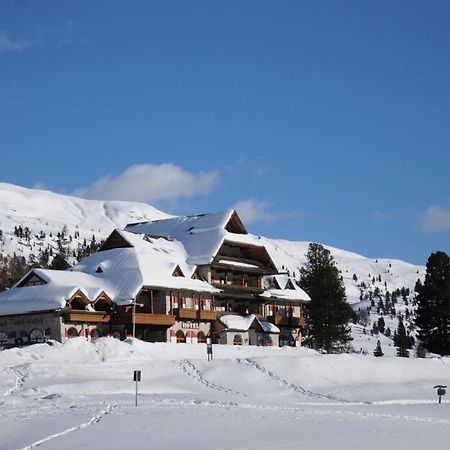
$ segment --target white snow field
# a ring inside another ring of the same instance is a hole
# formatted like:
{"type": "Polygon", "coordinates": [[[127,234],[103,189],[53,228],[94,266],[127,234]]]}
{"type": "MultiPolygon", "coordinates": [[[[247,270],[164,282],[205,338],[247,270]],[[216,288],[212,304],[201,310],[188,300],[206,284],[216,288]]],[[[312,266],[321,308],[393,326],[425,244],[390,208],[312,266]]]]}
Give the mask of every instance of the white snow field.
{"type": "Polygon", "coordinates": [[[346,449],[357,447],[367,450],[384,448],[407,449],[449,449],[450,417],[450,402],[445,400],[439,405],[433,385],[450,383],[450,358],[409,359],[352,354],[323,355],[308,349],[290,348],[214,346],[214,359],[207,362],[205,345],[173,344],[153,344],[130,340],[122,342],[111,338],[102,338],[92,344],[83,338],[75,338],[63,344],[41,344],[0,351],[0,449],[126,449],[137,448],[160,449],[234,449],[346,449]],[[139,384],[138,407],[135,406],[135,384],[132,380],[134,370],[142,370],[142,380],[139,384]]]}

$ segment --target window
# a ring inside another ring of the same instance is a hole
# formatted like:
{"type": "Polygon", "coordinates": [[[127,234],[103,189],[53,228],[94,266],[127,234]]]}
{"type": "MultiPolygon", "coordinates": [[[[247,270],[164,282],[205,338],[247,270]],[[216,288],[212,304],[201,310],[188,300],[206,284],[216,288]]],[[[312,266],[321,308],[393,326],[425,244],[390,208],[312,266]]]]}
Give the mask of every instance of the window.
{"type": "Polygon", "coordinates": [[[197,342],[200,343],[206,343],[206,338],[205,334],[201,331],[197,333],[197,342]]]}
{"type": "Polygon", "coordinates": [[[88,303],[83,301],[82,299],[76,298],[70,302],[71,309],[76,310],[80,310],[84,311],[88,303]]]}
{"type": "Polygon", "coordinates": [[[35,327],[29,334],[29,341],[32,343],[37,343],[42,342],[44,341],[44,337],[42,332],[40,329],[36,328],[35,327]]]}
{"type": "Polygon", "coordinates": [[[1,331],[0,332],[0,345],[3,345],[7,343],[7,334],[5,332],[1,331]]]}
{"type": "Polygon", "coordinates": [[[68,338],[71,338],[78,337],[79,334],[76,328],[75,327],[71,327],[67,330],[67,334],[68,338]]]}
{"type": "Polygon", "coordinates": [[[233,345],[242,345],[242,336],[240,334],[236,334],[233,339],[233,345]]]}
{"type": "Polygon", "coordinates": [[[176,333],[176,342],[179,343],[186,343],[186,338],[184,332],[182,330],[178,330],[176,333]]]}
{"type": "Polygon", "coordinates": [[[94,307],[95,311],[101,311],[106,313],[110,313],[112,308],[112,303],[106,299],[100,298],[94,303],[94,307]]]}

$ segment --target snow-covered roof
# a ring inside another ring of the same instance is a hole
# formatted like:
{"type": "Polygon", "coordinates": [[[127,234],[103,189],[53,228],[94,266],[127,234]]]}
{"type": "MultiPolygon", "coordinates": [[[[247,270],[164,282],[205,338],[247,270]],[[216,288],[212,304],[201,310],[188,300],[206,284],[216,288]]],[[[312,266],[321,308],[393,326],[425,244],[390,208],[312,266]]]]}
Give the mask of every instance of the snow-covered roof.
{"type": "Polygon", "coordinates": [[[120,235],[130,243],[131,247],[111,249],[95,253],[83,260],[70,270],[74,272],[85,272],[107,280],[111,283],[113,292],[112,297],[115,302],[120,304],[135,297],[142,286],[161,287],[214,293],[221,292],[205,281],[191,278],[197,267],[186,263],[186,253],[182,244],[176,241],[170,241],[164,238],[150,238],[146,235],[116,230],[120,235]],[[174,273],[178,266],[184,276],[175,276],[174,273]]]}
{"type": "Polygon", "coordinates": [[[116,230],[119,235],[128,242],[130,246],[97,252],[86,258],[69,270],[62,271],[35,269],[25,276],[8,291],[0,294],[0,315],[59,309],[65,306],[66,302],[79,290],[92,302],[104,291],[118,305],[131,303],[143,286],[168,288],[201,292],[217,293],[221,291],[215,288],[205,281],[191,277],[197,267],[186,263],[187,255],[181,242],[168,240],[164,238],[150,238],[145,235],[116,230]],[[21,285],[32,274],[37,275],[45,284],[34,286],[21,285]]]}
{"type": "MultiPolygon", "coordinates": [[[[255,236],[248,235],[237,213],[233,210],[228,210],[219,213],[180,217],[128,225],[126,230],[115,230],[110,236],[101,250],[86,258],[67,271],[55,271],[35,269],[34,273],[46,283],[40,286],[22,286],[20,281],[6,294],[0,294],[0,314],[8,314],[60,308],[79,289],[92,303],[102,291],[117,304],[130,304],[143,287],[163,288],[201,292],[217,293],[221,291],[205,281],[193,277],[198,265],[208,264],[212,263],[224,242],[241,244],[255,251],[256,259],[263,258],[265,264],[275,270],[272,260],[265,248],[255,236]]],[[[291,301],[310,301],[309,296],[294,283],[281,275],[275,277],[281,289],[270,289],[261,295],[265,297],[287,299],[291,301]],[[293,289],[286,289],[288,283],[293,284],[293,289]]],[[[249,270],[258,269],[259,266],[247,262],[231,261],[224,256],[219,259],[220,264],[238,265],[249,270]]]]}
{"type": "MultiPolygon", "coordinates": [[[[236,217],[235,211],[231,210],[227,210],[218,213],[179,217],[128,225],[125,230],[135,233],[143,233],[152,236],[162,236],[180,241],[183,245],[188,256],[187,263],[197,265],[210,264],[215,256],[226,237],[229,234],[226,228],[233,216],[236,217]]],[[[244,228],[242,233],[246,233],[244,228]]]]}
{"type": "Polygon", "coordinates": [[[280,329],[276,326],[267,321],[261,320],[253,314],[247,315],[248,316],[233,315],[224,315],[219,318],[220,322],[229,330],[244,331],[248,331],[252,325],[256,320],[261,326],[264,332],[273,333],[279,333],[280,329]]]}
{"type": "Polygon", "coordinates": [[[76,292],[80,291],[88,298],[94,300],[102,293],[110,290],[109,282],[85,273],[73,273],[66,271],[62,271],[43,269],[33,269],[10,289],[0,294],[0,314],[4,315],[13,314],[17,314],[36,311],[55,310],[62,308],[66,305],[67,300],[71,299],[76,292]],[[41,278],[45,284],[32,286],[25,286],[19,287],[22,282],[32,274],[34,274],[41,278]]]}
{"type": "Polygon", "coordinates": [[[264,277],[263,282],[266,290],[260,295],[263,297],[287,300],[294,302],[301,302],[299,303],[309,302],[311,299],[307,293],[299,287],[294,278],[283,274],[279,274],[277,275],[264,277]]]}

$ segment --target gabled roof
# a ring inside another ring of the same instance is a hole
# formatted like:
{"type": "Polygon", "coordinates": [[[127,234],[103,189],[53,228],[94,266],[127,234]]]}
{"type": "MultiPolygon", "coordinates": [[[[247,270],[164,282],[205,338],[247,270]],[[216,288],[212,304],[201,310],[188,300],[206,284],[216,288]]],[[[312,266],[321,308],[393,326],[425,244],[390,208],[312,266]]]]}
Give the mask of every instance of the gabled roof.
{"type": "Polygon", "coordinates": [[[224,325],[227,330],[232,331],[247,331],[251,328],[255,328],[261,331],[271,333],[279,333],[280,329],[276,326],[266,321],[260,319],[253,314],[248,315],[246,316],[234,315],[224,315],[219,318],[219,321],[224,325]]]}
{"type": "Polygon", "coordinates": [[[307,293],[299,287],[294,278],[287,275],[280,274],[276,275],[263,277],[263,283],[265,290],[260,297],[264,297],[287,300],[294,302],[305,303],[310,301],[311,299],[307,293]]]}

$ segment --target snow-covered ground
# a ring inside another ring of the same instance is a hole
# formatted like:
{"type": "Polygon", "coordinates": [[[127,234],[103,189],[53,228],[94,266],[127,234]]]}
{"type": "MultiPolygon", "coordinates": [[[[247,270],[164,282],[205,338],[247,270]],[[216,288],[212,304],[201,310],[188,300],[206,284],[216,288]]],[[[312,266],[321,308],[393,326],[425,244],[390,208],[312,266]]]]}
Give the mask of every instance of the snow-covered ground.
{"type": "Polygon", "coordinates": [[[450,358],[406,359],[387,356],[380,358],[355,354],[322,355],[309,349],[214,346],[214,360],[207,362],[205,345],[173,344],[148,344],[136,340],[122,342],[105,337],[93,344],[79,337],[64,344],[42,345],[0,351],[0,449],[78,449],[82,448],[109,449],[136,448],[169,449],[347,449],[352,446],[368,449],[390,448],[405,449],[447,449],[450,424],[450,400],[439,405],[433,385],[450,383],[450,358]],[[136,368],[142,371],[137,408],[134,404],[133,372],[136,368]]]}

